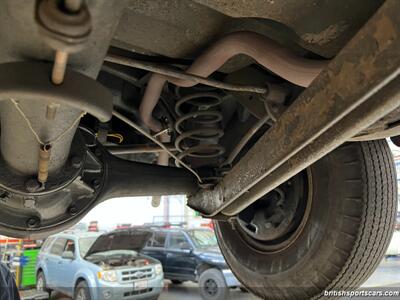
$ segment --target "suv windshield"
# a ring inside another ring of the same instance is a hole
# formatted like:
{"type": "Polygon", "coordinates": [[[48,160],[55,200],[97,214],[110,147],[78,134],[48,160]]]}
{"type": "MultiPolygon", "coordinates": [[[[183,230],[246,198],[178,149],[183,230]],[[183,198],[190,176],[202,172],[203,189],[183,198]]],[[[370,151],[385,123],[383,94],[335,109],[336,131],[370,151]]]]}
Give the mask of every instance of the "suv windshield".
{"type": "Polygon", "coordinates": [[[217,240],[215,235],[213,231],[209,230],[191,230],[187,232],[196,247],[202,248],[205,247],[217,247],[217,240]]]}
{"type": "Polygon", "coordinates": [[[96,240],[98,238],[97,236],[93,236],[93,237],[80,238],[79,241],[79,245],[80,253],[81,257],[85,257],[86,254],[90,248],[96,240]]]}

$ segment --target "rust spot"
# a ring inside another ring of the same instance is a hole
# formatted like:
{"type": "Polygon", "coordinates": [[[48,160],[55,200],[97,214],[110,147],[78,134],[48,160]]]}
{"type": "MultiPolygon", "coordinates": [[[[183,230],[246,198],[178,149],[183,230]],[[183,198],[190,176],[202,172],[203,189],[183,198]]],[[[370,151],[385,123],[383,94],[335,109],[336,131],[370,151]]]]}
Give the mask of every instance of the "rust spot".
{"type": "Polygon", "coordinates": [[[341,33],[347,29],[348,25],[343,22],[339,22],[341,23],[333,24],[331,25],[322,31],[318,33],[307,33],[302,35],[302,39],[308,43],[323,45],[328,43],[338,37],[341,33]]]}
{"type": "Polygon", "coordinates": [[[380,50],[384,49],[390,45],[397,37],[397,32],[395,27],[390,18],[386,17],[382,17],[377,21],[376,25],[376,29],[374,33],[374,37],[378,45],[379,49],[380,50]]]}

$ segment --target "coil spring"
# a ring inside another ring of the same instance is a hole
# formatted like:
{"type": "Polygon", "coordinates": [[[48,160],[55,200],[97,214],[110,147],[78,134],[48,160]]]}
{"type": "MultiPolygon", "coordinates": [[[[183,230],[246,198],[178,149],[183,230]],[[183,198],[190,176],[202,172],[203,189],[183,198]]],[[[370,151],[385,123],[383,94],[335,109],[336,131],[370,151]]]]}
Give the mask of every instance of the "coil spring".
{"type": "MultiPolygon", "coordinates": [[[[224,133],[222,129],[217,124],[224,118],[219,111],[215,109],[222,101],[220,94],[209,92],[199,92],[182,98],[175,104],[175,110],[178,116],[175,125],[175,129],[179,135],[175,142],[175,146],[179,152],[178,158],[182,159],[186,157],[203,158],[213,158],[224,154],[225,148],[218,144],[218,139],[222,137],[224,133]],[[192,106],[188,113],[183,113],[182,106],[188,104],[192,106]]],[[[180,164],[175,162],[177,166],[180,164]]]]}

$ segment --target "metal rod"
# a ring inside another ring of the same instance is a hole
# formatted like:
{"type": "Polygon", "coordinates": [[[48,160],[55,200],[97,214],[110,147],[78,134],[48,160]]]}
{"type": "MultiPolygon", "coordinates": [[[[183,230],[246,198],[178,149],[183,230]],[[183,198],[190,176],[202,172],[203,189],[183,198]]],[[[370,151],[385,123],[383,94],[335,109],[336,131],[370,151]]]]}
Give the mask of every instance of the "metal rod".
{"type": "Polygon", "coordinates": [[[168,68],[152,63],[145,63],[135,60],[111,55],[105,60],[117,63],[117,62],[134,67],[139,67],[155,73],[151,77],[149,81],[139,109],[142,120],[149,128],[156,132],[162,129],[160,122],[152,117],[152,113],[159,100],[164,86],[167,81],[181,87],[190,87],[200,83],[223,89],[235,91],[242,91],[264,94],[268,93],[268,87],[259,87],[230,84],[216,81],[211,79],[206,78],[217,70],[227,61],[231,58],[240,54],[244,54],[254,59],[261,65],[282,77],[296,84],[303,86],[308,86],[320,72],[327,62],[307,59],[296,55],[264,36],[253,32],[234,32],[224,37],[203,52],[186,71],[186,73],[168,68]]]}
{"type": "Polygon", "coordinates": [[[119,78],[137,87],[141,87],[143,86],[139,81],[139,79],[122,71],[117,70],[109,66],[105,65],[103,65],[101,69],[101,70],[106,72],[119,78]]]}
{"type": "MultiPolygon", "coordinates": [[[[165,151],[157,145],[155,144],[139,144],[137,145],[133,145],[111,146],[107,146],[105,147],[108,152],[114,155],[131,154],[153,153],[159,153],[165,151]]],[[[165,144],[165,147],[170,151],[176,151],[175,145],[171,144],[165,144]]]]}
{"type": "Polygon", "coordinates": [[[175,159],[185,168],[193,174],[197,178],[200,183],[202,183],[201,177],[199,176],[197,172],[192,169],[191,167],[186,164],[180,159],[170,151],[159,141],[148,133],[137,124],[128,118],[116,111],[113,111],[113,115],[133,128],[149,139],[153,142],[160,146],[161,149],[168,152],[171,156],[175,159]]]}
{"type": "Polygon", "coordinates": [[[60,107],[60,104],[56,103],[51,103],[46,106],[46,119],[49,120],[54,120],[56,116],[57,112],[57,111],[60,107]]]}
{"type": "MultiPolygon", "coordinates": [[[[63,83],[67,66],[69,53],[65,51],[60,49],[56,49],[53,67],[51,79],[52,79],[53,84],[58,85],[62,84],[63,83]]],[[[65,0],[64,3],[65,8],[68,12],[72,13],[76,13],[77,12],[81,9],[83,2],[83,0],[65,0]]]]}
{"type": "Polygon", "coordinates": [[[247,193],[240,197],[231,204],[221,211],[223,214],[231,216],[237,215],[241,211],[261,197],[309,166],[337,147],[339,141],[345,142],[363,129],[376,122],[383,116],[399,107],[400,83],[400,77],[398,77],[379,91],[370,99],[347,116],[337,125],[326,132],[314,142],[302,150],[257,184],[247,193]],[[309,154],[314,152],[314,156],[309,154]]]}
{"type": "Polygon", "coordinates": [[[64,5],[67,11],[72,13],[77,12],[81,9],[83,2],[83,0],[64,0],[64,5]]]}
{"type": "Polygon", "coordinates": [[[55,53],[54,63],[53,66],[51,79],[52,79],[53,84],[58,85],[62,84],[64,80],[68,59],[69,54],[65,51],[57,50],[55,53]]]}
{"type": "Polygon", "coordinates": [[[43,185],[47,182],[48,178],[49,170],[49,164],[51,152],[51,147],[50,143],[45,145],[40,145],[39,155],[38,170],[38,182],[39,182],[43,185]]]}
{"type": "MultiPolygon", "coordinates": [[[[388,0],[357,34],[321,74],[282,115],[270,130],[265,133],[252,148],[234,167],[213,190],[206,190],[189,199],[189,204],[209,215],[214,215],[247,193],[251,193],[252,187],[261,190],[263,179],[270,175],[282,165],[319,138],[329,130],[332,140],[331,149],[340,145],[345,141],[336,126],[342,120],[400,74],[400,21],[396,12],[400,11],[400,2],[396,0],[388,0]]],[[[323,143],[320,149],[307,153],[308,160],[304,167],[312,162],[311,156],[319,156],[319,151],[324,148],[323,143]]],[[[390,109],[376,108],[381,117],[388,113],[390,109]]],[[[249,198],[248,204],[255,199],[249,198]]],[[[357,118],[352,121],[357,124],[357,118]]],[[[271,187],[267,186],[264,191],[271,187]]],[[[369,121],[368,116],[364,116],[369,121]]]]}
{"type": "Polygon", "coordinates": [[[256,122],[252,128],[250,128],[235,147],[231,152],[228,157],[221,165],[222,166],[227,166],[231,165],[237,156],[244,147],[259,129],[270,119],[272,118],[268,114],[256,122]]]}
{"type": "Polygon", "coordinates": [[[219,81],[196,75],[190,74],[178,69],[175,69],[155,63],[143,61],[116,55],[112,54],[108,54],[105,59],[105,61],[118,64],[132,67],[148,71],[170,77],[192,82],[195,84],[202,84],[226,90],[247,92],[260,93],[262,94],[267,93],[268,89],[265,87],[246,85],[232,84],[219,81]]]}
{"type": "Polygon", "coordinates": [[[149,81],[139,109],[142,121],[154,131],[162,130],[160,122],[156,120],[152,117],[152,113],[159,100],[164,86],[167,81],[181,87],[191,87],[198,83],[201,83],[223,89],[267,94],[269,90],[267,86],[265,87],[243,86],[224,83],[212,81],[206,78],[217,70],[227,61],[231,58],[239,54],[245,54],[254,59],[262,66],[270,70],[276,74],[296,84],[303,86],[308,86],[328,63],[327,61],[310,60],[296,55],[264,36],[253,32],[236,32],[228,35],[223,38],[204,51],[193,63],[186,71],[186,73],[166,68],[154,63],[145,63],[140,61],[112,55],[108,56],[105,60],[134,67],[142,67],[149,71],[154,72],[149,81]]]}

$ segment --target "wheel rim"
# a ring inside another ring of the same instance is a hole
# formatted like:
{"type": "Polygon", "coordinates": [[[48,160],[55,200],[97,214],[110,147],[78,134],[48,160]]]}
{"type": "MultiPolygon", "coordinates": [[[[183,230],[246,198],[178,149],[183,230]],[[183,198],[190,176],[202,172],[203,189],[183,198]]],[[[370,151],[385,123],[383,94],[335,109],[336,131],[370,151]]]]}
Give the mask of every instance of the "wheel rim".
{"type": "Polygon", "coordinates": [[[43,276],[39,276],[37,280],[36,287],[37,291],[44,291],[44,281],[42,277],[43,276]]]}
{"type": "Polygon", "coordinates": [[[87,300],[86,294],[84,290],[84,288],[83,290],[82,288],[78,290],[77,296],[76,300],[87,300]]]}
{"type": "Polygon", "coordinates": [[[215,280],[211,279],[207,279],[204,284],[204,286],[203,288],[206,293],[211,296],[215,296],[218,292],[218,286],[215,280]]]}
{"type": "Polygon", "coordinates": [[[311,171],[307,169],[292,178],[254,203],[238,215],[235,223],[242,238],[249,246],[265,253],[274,253],[282,251],[286,249],[298,238],[307,222],[310,213],[312,201],[312,180],[311,171]]]}

